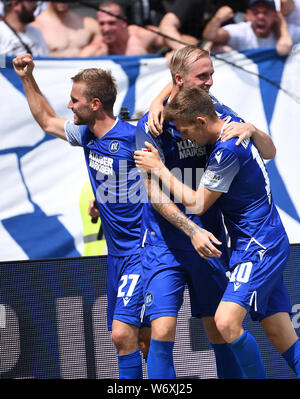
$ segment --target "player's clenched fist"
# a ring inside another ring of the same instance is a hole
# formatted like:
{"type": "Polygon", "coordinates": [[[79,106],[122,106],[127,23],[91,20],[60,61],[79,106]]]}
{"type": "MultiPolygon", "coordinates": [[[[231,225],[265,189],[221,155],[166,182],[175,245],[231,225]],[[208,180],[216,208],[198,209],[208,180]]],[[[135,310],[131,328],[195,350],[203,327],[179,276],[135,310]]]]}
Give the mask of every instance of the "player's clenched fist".
{"type": "Polygon", "coordinates": [[[13,65],[16,73],[17,73],[19,77],[23,78],[32,74],[33,69],[34,67],[34,63],[30,54],[23,54],[13,59],[13,65]]]}

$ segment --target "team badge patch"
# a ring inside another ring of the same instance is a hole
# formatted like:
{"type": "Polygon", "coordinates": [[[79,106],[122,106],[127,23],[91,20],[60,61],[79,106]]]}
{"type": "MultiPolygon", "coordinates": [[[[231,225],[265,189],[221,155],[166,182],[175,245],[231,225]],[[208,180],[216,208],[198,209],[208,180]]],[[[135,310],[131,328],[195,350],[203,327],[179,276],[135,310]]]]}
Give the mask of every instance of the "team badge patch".
{"type": "Polygon", "coordinates": [[[152,305],[154,300],[154,297],[152,293],[151,292],[147,292],[145,295],[145,306],[148,307],[152,305]]]}
{"type": "Polygon", "coordinates": [[[111,153],[115,153],[119,151],[120,147],[120,143],[118,141],[114,140],[113,142],[112,140],[109,146],[109,150],[111,153]]]}

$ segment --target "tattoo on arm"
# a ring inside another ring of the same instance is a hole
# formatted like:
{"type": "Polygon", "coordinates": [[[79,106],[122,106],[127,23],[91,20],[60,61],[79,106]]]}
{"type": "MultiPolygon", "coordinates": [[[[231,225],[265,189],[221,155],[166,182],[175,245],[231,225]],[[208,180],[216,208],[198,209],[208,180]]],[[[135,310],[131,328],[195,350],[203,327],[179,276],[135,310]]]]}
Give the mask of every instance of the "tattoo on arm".
{"type": "Polygon", "coordinates": [[[156,178],[152,176],[151,180],[148,176],[148,194],[152,205],[154,209],[158,212],[167,220],[176,227],[178,228],[191,238],[192,238],[195,233],[199,233],[202,229],[198,226],[185,215],[175,204],[166,193],[164,193],[160,186],[159,182],[156,178]]]}

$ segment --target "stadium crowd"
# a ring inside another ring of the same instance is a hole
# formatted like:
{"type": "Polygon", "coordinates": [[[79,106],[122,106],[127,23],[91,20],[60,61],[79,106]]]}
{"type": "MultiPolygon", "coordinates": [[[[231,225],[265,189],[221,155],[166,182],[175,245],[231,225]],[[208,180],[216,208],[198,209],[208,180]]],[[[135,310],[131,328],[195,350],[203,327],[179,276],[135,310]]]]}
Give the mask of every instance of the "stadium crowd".
{"type": "Polygon", "coordinates": [[[300,0],[285,0],[277,1],[261,0],[225,1],[187,0],[183,2],[179,0],[168,0],[161,2],[155,0],[139,1],[92,1],[90,7],[68,2],[47,2],[20,0],[1,0],[0,8],[0,53],[10,55],[18,55],[29,52],[36,56],[67,57],[84,57],[108,55],[129,55],[156,54],[165,55],[169,61],[173,51],[188,44],[197,45],[213,52],[220,52],[270,46],[275,46],[279,55],[284,56],[288,55],[294,43],[300,42],[300,0]]]}

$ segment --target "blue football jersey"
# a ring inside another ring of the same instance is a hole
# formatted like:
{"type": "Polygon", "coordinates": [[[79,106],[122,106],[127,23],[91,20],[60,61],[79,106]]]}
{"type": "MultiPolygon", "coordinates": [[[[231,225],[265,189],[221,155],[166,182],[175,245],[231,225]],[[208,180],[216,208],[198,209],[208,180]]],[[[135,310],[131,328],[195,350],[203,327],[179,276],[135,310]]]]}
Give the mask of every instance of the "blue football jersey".
{"type": "MultiPolygon", "coordinates": [[[[207,161],[207,151],[208,147],[200,147],[188,140],[183,140],[173,124],[165,122],[163,128],[163,134],[156,138],[152,136],[148,128],[148,112],[139,121],[137,127],[137,148],[141,149],[145,147],[144,142],[147,141],[154,145],[158,150],[163,161],[168,169],[172,171],[180,180],[194,189],[197,189],[207,161]]],[[[193,247],[189,238],[180,230],[176,227],[172,225],[151,206],[150,201],[144,205],[142,223],[142,235],[145,242],[154,245],[168,246],[170,248],[186,250],[192,250],[193,247]]],[[[200,226],[211,232],[223,242],[225,241],[225,236],[220,211],[215,204],[205,214],[200,217],[196,215],[186,215],[200,226]]],[[[225,106],[218,101],[215,97],[211,96],[217,113],[222,119],[232,115],[235,121],[244,122],[230,108],[225,106]]],[[[186,214],[186,209],[179,203],[175,204],[186,214]]]]}
{"type": "Polygon", "coordinates": [[[230,116],[232,121],[240,122],[241,123],[245,122],[237,113],[227,106],[218,101],[211,93],[210,96],[212,100],[214,105],[215,111],[220,119],[224,119],[229,116],[230,116]]]}
{"type": "Polygon", "coordinates": [[[223,193],[216,203],[220,208],[224,216],[224,220],[231,240],[232,257],[230,263],[231,267],[238,263],[252,259],[258,252],[262,257],[270,248],[274,248],[281,237],[286,234],[277,210],[272,199],[269,177],[263,160],[257,148],[251,139],[243,140],[240,146],[235,145],[237,139],[233,138],[225,142],[217,141],[212,147],[207,163],[205,172],[202,177],[201,184],[208,189],[223,193]]]}
{"type": "Polygon", "coordinates": [[[133,155],[135,148],[135,127],[118,119],[113,128],[100,139],[91,132],[87,126],[77,126],[71,121],[66,121],[65,128],[68,140],[73,145],[83,147],[86,162],[90,179],[99,210],[109,254],[117,256],[124,256],[138,251],[140,239],[140,228],[143,203],[145,199],[145,191],[138,172],[135,166],[133,155]]]}

